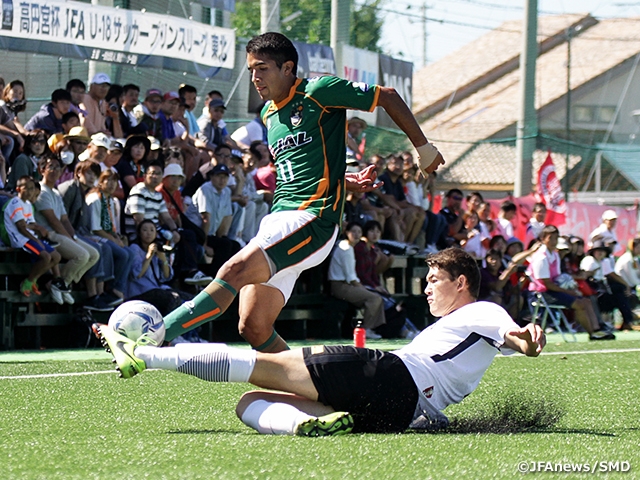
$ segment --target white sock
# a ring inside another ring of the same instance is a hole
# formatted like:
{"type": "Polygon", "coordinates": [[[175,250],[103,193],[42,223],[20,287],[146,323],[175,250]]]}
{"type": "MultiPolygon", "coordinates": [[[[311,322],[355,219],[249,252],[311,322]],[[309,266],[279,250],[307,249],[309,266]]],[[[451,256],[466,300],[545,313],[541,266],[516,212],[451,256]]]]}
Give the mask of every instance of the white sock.
{"type": "Polygon", "coordinates": [[[269,402],[265,400],[256,400],[250,404],[245,410],[241,419],[243,423],[262,434],[293,435],[297,426],[301,423],[314,417],[303,412],[290,404],[269,402]]]}
{"type": "Polygon", "coordinates": [[[256,350],[231,348],[224,344],[208,343],[210,344],[177,344],[182,346],[160,348],[143,346],[135,348],[135,355],[146,363],[147,368],[170,370],[193,375],[204,380],[215,382],[248,382],[255,365],[257,354],[256,350]]]}

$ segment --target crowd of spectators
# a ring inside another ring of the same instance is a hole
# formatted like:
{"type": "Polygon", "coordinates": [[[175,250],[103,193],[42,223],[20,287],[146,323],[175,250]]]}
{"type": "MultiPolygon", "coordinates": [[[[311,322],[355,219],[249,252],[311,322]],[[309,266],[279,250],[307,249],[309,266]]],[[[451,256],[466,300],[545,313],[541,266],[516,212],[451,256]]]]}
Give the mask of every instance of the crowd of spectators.
{"type": "MultiPolygon", "coordinates": [[[[0,86],[0,191],[4,205],[0,237],[6,245],[27,250],[34,258],[32,271],[19,287],[25,296],[39,295],[44,286],[58,303],[75,303],[72,288],[86,289],[85,308],[107,312],[126,299],[150,300],[166,314],[212,280],[219,267],[255,236],[261,220],[269,212],[277,177],[260,115],[231,133],[224,121],[226,107],[222,93],[214,90],[204,95],[202,112],[198,116],[198,92],[194,86],[182,85],[173,90],[114,84],[106,73],[97,73],[88,86],[77,78],[52,92],[51,99],[30,118],[23,118],[27,100],[24,83],[18,80],[0,86]]],[[[545,224],[546,206],[537,203],[522,239],[515,238],[515,203],[506,200],[495,217],[480,192],[464,193],[455,187],[444,194],[441,210],[434,212],[436,174],[423,178],[410,152],[366,156],[366,122],[354,116],[348,123],[347,169],[353,172],[374,164],[382,187],[369,193],[347,192],[342,237],[331,256],[328,275],[331,294],[364,309],[363,322],[368,338],[410,336],[416,332],[384,285],[383,276],[395,259],[383,242],[414,247],[415,251],[430,253],[450,247],[462,248],[476,258],[483,270],[480,297],[503,305],[515,319],[522,318],[529,301],[527,292],[539,292],[573,310],[575,319],[593,339],[612,338],[609,312],[617,308],[622,316],[622,330],[635,327],[636,287],[640,286],[640,239],[631,239],[627,252],[615,261],[611,255],[615,245],[615,211],[606,211],[602,223],[585,242],[577,237],[560,237],[556,228],[545,224]]]]}

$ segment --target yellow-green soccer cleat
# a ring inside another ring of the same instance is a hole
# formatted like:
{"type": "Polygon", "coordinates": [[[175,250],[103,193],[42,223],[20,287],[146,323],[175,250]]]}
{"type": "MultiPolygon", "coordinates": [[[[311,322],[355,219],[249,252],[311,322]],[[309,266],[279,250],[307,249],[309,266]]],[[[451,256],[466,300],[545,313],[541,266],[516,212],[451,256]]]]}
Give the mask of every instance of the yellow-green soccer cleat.
{"type": "Polygon", "coordinates": [[[143,360],[137,358],[134,354],[134,350],[138,343],[116,332],[107,325],[99,325],[98,330],[101,341],[107,352],[111,353],[114,357],[113,362],[117,365],[116,369],[120,372],[120,377],[125,378],[130,378],[146,369],[146,365],[143,360]]]}
{"type": "Polygon", "coordinates": [[[298,425],[295,432],[296,435],[301,436],[315,437],[346,434],[352,431],[354,424],[352,416],[346,412],[335,412],[322,416],[313,418],[298,425]]]}

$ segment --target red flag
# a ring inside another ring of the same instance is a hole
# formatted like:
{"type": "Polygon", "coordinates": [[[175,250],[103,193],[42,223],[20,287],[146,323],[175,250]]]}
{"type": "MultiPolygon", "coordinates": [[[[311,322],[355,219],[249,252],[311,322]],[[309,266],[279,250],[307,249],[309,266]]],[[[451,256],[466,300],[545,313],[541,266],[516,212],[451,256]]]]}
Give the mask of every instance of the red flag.
{"type": "Polygon", "coordinates": [[[550,152],[538,171],[536,192],[539,200],[546,205],[547,211],[545,222],[547,224],[558,226],[565,223],[566,204],[561,185],[557,177],[554,164],[550,152]]]}

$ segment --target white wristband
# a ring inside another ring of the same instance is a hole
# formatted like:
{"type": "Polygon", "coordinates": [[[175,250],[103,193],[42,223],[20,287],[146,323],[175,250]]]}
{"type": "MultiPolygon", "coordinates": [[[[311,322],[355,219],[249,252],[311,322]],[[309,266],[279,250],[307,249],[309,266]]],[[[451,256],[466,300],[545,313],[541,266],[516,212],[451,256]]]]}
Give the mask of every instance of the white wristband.
{"type": "Polygon", "coordinates": [[[426,144],[416,148],[419,157],[418,160],[418,165],[421,171],[425,177],[428,177],[429,173],[427,170],[432,164],[436,158],[439,152],[435,146],[428,142],[426,144]]]}

